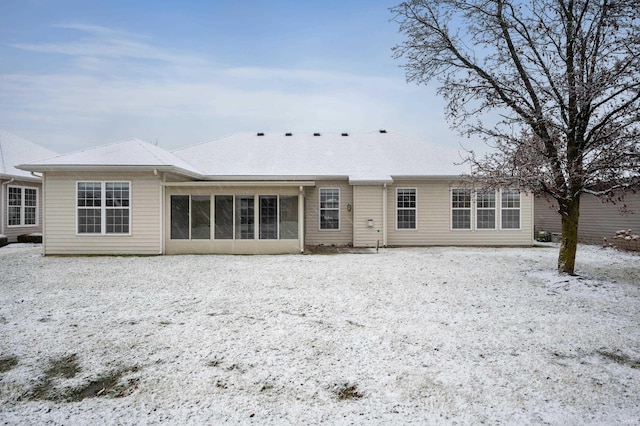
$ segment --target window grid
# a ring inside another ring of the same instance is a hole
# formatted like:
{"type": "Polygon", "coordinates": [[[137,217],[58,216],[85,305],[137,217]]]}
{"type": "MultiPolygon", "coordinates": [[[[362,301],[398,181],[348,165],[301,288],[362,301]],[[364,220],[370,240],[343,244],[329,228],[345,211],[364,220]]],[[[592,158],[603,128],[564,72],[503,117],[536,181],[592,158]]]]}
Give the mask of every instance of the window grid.
{"type": "Polygon", "coordinates": [[[77,234],[130,234],[130,182],[77,182],[77,234]]]}
{"type": "Polygon", "coordinates": [[[416,188],[397,188],[397,229],[416,229],[416,217],[417,205],[416,188]]]}
{"type": "Polygon", "coordinates": [[[340,190],[337,188],[320,188],[320,230],[339,230],[339,216],[340,190]]]}
{"type": "Polygon", "coordinates": [[[451,194],[452,220],[451,224],[453,229],[471,229],[471,189],[452,189],[451,194]]]}
{"type": "Polygon", "coordinates": [[[501,195],[501,229],[520,229],[520,192],[516,189],[503,189],[501,195]]]}
{"type": "Polygon", "coordinates": [[[488,191],[478,190],[476,193],[476,223],[477,229],[495,229],[495,225],[496,211],[495,213],[496,202],[495,191],[488,191]]]}
{"type": "Polygon", "coordinates": [[[35,188],[9,186],[7,194],[7,226],[32,226],[37,225],[37,189],[35,188]]]}

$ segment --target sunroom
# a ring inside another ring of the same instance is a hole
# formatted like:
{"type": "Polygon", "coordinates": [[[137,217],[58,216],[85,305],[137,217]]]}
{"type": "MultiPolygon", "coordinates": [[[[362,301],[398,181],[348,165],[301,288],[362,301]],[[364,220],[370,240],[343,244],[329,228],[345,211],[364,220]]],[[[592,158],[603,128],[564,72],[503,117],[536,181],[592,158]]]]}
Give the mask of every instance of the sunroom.
{"type": "Polygon", "coordinates": [[[203,254],[208,253],[257,254],[298,253],[304,251],[304,187],[315,186],[315,182],[221,182],[187,182],[165,183],[164,230],[164,252],[168,254],[203,254]]]}

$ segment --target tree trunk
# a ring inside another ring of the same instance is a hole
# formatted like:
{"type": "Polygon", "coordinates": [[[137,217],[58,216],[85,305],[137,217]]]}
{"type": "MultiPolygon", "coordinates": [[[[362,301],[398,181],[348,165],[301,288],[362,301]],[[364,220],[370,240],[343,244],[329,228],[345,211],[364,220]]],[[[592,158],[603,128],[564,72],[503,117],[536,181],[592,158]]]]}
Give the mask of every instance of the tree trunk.
{"type": "Polygon", "coordinates": [[[579,195],[567,203],[563,203],[560,208],[562,232],[560,250],[558,260],[558,272],[574,275],[575,261],[577,249],[578,237],[579,208],[580,203],[579,195]]]}

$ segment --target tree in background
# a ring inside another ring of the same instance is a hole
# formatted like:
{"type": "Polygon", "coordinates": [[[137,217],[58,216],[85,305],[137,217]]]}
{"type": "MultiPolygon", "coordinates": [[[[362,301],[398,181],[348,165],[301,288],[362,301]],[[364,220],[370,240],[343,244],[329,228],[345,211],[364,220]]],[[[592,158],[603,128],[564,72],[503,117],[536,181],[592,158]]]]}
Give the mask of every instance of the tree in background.
{"type": "Polygon", "coordinates": [[[562,225],[562,236],[558,262],[559,272],[574,274],[581,193],[588,193],[605,198],[640,187],[640,0],[411,0],[390,9],[406,40],[394,48],[394,58],[405,60],[407,81],[424,84],[436,79],[440,84],[438,92],[447,102],[447,115],[453,127],[468,135],[479,135],[495,150],[483,157],[470,150],[467,160],[472,165],[472,177],[489,186],[518,186],[535,194],[553,198],[557,203],[562,225]]]}

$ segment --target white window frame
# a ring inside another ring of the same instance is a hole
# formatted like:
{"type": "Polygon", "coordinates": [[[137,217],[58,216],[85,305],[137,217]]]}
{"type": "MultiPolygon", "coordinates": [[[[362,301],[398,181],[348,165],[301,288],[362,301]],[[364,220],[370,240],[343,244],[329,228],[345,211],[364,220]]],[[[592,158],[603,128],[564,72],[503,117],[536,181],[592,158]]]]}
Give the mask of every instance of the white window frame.
{"type": "Polygon", "coordinates": [[[39,226],[39,188],[30,186],[8,185],[6,193],[6,224],[8,228],[16,228],[35,227],[39,226]],[[9,210],[12,207],[17,207],[20,211],[20,224],[9,224],[10,217],[9,210]],[[20,189],[20,205],[10,205],[10,189],[20,189]],[[26,206],[25,202],[26,200],[26,190],[35,190],[35,199],[36,203],[35,206],[26,206]],[[35,222],[32,224],[25,224],[26,214],[26,208],[35,208],[35,222]]]}
{"type": "Polygon", "coordinates": [[[326,232],[337,232],[341,230],[341,219],[340,215],[341,199],[341,192],[340,188],[334,187],[327,187],[323,188],[319,188],[318,196],[319,214],[318,222],[319,227],[319,231],[326,232]],[[338,212],[338,227],[335,229],[328,229],[322,228],[322,210],[330,210],[338,212]],[[322,207],[322,191],[337,191],[338,195],[338,207],[322,207]]]}
{"type": "Polygon", "coordinates": [[[493,231],[497,230],[498,225],[497,224],[498,219],[497,216],[497,211],[498,203],[497,199],[498,195],[495,190],[485,190],[479,189],[474,192],[475,199],[472,199],[472,203],[475,208],[475,222],[474,220],[475,229],[479,231],[493,231]],[[481,228],[478,226],[479,212],[482,211],[494,211],[494,220],[493,227],[489,228],[481,228]],[[493,202],[493,207],[479,207],[479,193],[493,193],[494,197],[493,202]]]}
{"type": "Polygon", "coordinates": [[[418,189],[414,187],[402,187],[400,188],[396,188],[396,198],[395,202],[396,212],[396,230],[401,231],[414,231],[418,229],[418,189]],[[412,228],[399,228],[398,223],[398,214],[400,210],[413,210],[414,212],[415,226],[412,228]],[[411,208],[412,207],[401,207],[403,208],[398,207],[398,199],[400,191],[413,191],[415,200],[415,206],[411,208]]]}
{"type": "Polygon", "coordinates": [[[455,231],[472,231],[474,228],[474,206],[473,193],[474,191],[470,188],[451,188],[450,193],[449,201],[450,219],[450,230],[455,231]],[[454,228],[453,223],[454,225],[453,215],[454,211],[461,211],[468,210],[469,212],[470,219],[468,228],[454,228]],[[469,191],[469,207],[467,208],[453,207],[453,197],[454,191],[469,191]]]}
{"type": "Polygon", "coordinates": [[[517,231],[522,229],[522,193],[519,189],[515,188],[506,188],[500,190],[500,229],[507,231],[517,231]],[[503,211],[518,211],[518,228],[505,228],[503,222],[502,215],[503,211]],[[503,193],[506,191],[512,191],[517,192],[518,196],[518,207],[505,207],[503,204],[503,193]]]}
{"type": "Polygon", "coordinates": [[[93,180],[84,180],[80,181],[76,181],[75,190],[75,231],[76,235],[81,237],[88,236],[128,236],[132,235],[132,229],[133,225],[132,221],[133,213],[132,203],[133,195],[133,190],[131,181],[110,180],[103,181],[93,180]],[[95,183],[100,184],[101,192],[100,203],[100,207],[94,207],[78,206],[78,192],[80,183],[95,183]],[[125,207],[120,207],[106,206],[106,185],[115,183],[122,184],[127,184],[129,195],[129,205],[125,207]],[[79,232],[79,209],[100,209],[101,218],[100,232],[79,232]],[[107,228],[107,210],[128,210],[128,232],[106,232],[107,228]]]}

